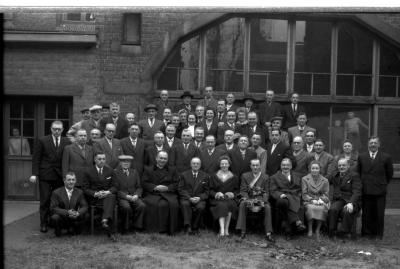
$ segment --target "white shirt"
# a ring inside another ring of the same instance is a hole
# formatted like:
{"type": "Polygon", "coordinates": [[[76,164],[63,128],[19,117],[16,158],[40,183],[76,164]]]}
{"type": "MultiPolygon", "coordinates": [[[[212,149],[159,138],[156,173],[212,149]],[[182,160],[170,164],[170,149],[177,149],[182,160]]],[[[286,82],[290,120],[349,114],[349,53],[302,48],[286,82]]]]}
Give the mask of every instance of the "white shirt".
{"type": "Polygon", "coordinates": [[[112,139],[110,139],[106,138],[107,141],[111,149],[112,149],[112,139]]]}
{"type": "Polygon", "coordinates": [[[58,138],[52,135],[54,145],[57,146],[56,139],[58,139],[58,146],[60,143],[60,137],[58,137],[58,138]]]}
{"type": "Polygon", "coordinates": [[[214,147],[211,151],[208,149],[207,150],[209,155],[212,155],[215,149],[214,147]]]}
{"type": "Polygon", "coordinates": [[[170,139],[167,137],[167,142],[170,148],[171,147],[172,147],[174,140],[174,138],[170,139]]]}
{"type": "Polygon", "coordinates": [[[70,201],[71,197],[72,197],[73,189],[69,190],[66,188],[64,189],[66,190],[69,201],[70,201]]]}
{"type": "Polygon", "coordinates": [[[307,143],[307,150],[308,152],[312,152],[314,144],[313,146],[313,144],[309,145],[307,143]]]}
{"type": "Polygon", "coordinates": [[[229,145],[227,144],[225,144],[227,149],[228,150],[232,150],[234,145],[234,143],[233,143],[229,145]]]}
{"type": "Polygon", "coordinates": [[[229,111],[233,104],[227,104],[226,106],[226,110],[229,111]]]}
{"type": "Polygon", "coordinates": [[[137,143],[137,138],[135,139],[131,139],[133,138],[129,137],[133,146],[135,147],[137,143]]]}
{"type": "Polygon", "coordinates": [[[152,119],[148,118],[148,123],[151,128],[153,127],[154,123],[154,118],[152,119]]]}
{"type": "Polygon", "coordinates": [[[277,145],[278,144],[273,144],[271,150],[271,152],[272,154],[275,149],[277,145]]]}
{"type": "Polygon", "coordinates": [[[291,182],[291,177],[289,173],[287,177],[289,182],[291,182]]]}
{"type": "Polygon", "coordinates": [[[101,174],[103,169],[104,168],[100,168],[96,166],[96,168],[99,174],[101,174]]]}
{"type": "Polygon", "coordinates": [[[373,152],[370,151],[369,153],[371,158],[374,159],[375,159],[378,152],[379,151],[373,152]]]}
{"type": "Polygon", "coordinates": [[[160,146],[160,147],[156,145],[157,150],[159,151],[163,150],[163,146],[160,146]]]}

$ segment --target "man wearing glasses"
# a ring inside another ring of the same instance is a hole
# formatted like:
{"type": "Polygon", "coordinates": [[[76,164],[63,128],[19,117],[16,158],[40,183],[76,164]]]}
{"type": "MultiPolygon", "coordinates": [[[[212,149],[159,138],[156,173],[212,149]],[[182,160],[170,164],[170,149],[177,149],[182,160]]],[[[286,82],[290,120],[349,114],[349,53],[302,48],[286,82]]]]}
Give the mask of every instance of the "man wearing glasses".
{"type": "Polygon", "coordinates": [[[62,159],[64,147],[70,143],[69,139],[65,137],[61,137],[63,130],[63,123],[60,121],[54,121],[51,126],[51,134],[43,137],[36,141],[32,162],[32,175],[29,180],[33,183],[39,180],[40,208],[40,228],[41,232],[47,232],[48,228],[50,209],[50,199],[52,191],[62,186],[63,186],[62,168],[62,159]]]}
{"type": "Polygon", "coordinates": [[[122,153],[122,149],[121,145],[120,140],[114,138],[116,132],[116,128],[114,124],[110,123],[106,124],[104,132],[105,136],[96,143],[94,145],[94,151],[97,152],[104,152],[106,157],[106,165],[112,168],[113,169],[115,169],[119,163],[118,156],[123,154],[122,153]]]}

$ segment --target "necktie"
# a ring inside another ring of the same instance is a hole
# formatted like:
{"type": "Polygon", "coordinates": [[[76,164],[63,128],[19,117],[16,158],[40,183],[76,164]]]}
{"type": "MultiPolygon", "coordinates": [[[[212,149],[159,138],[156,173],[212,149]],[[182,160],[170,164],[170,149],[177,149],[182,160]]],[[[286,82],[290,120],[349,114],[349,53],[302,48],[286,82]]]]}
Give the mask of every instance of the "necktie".
{"type": "Polygon", "coordinates": [[[184,144],[185,153],[186,153],[188,149],[188,145],[190,144],[184,144]]]}
{"type": "Polygon", "coordinates": [[[86,155],[85,148],[83,145],[82,150],[82,154],[85,159],[86,157],[86,155]]]}
{"type": "Polygon", "coordinates": [[[373,161],[375,158],[375,154],[377,153],[371,153],[371,157],[373,161]]]}
{"type": "Polygon", "coordinates": [[[154,119],[150,119],[150,127],[152,128],[154,123],[154,121],[153,123],[154,119]]]}
{"type": "Polygon", "coordinates": [[[222,118],[222,113],[219,113],[219,119],[221,122],[222,118]]]}
{"type": "Polygon", "coordinates": [[[103,175],[103,168],[100,168],[99,170],[99,174],[102,175],[103,175]]]}
{"type": "Polygon", "coordinates": [[[243,160],[245,160],[245,151],[243,152],[241,152],[243,160]]]}
{"type": "Polygon", "coordinates": [[[129,170],[127,169],[125,169],[124,172],[126,175],[127,176],[129,176],[129,170]]]}
{"type": "Polygon", "coordinates": [[[57,149],[59,145],[58,138],[58,137],[55,137],[55,145],[57,149]]]}
{"type": "Polygon", "coordinates": [[[197,173],[193,173],[193,178],[195,182],[197,179],[197,173]]]}
{"type": "Polygon", "coordinates": [[[134,141],[136,140],[132,141],[132,144],[135,149],[136,147],[136,141],[134,141]]]}

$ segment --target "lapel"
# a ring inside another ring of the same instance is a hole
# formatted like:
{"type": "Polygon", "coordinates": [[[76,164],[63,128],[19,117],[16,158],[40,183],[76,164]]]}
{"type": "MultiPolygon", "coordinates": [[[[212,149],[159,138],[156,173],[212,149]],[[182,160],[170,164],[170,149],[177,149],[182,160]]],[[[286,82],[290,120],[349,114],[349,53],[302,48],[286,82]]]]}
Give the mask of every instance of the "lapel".
{"type": "Polygon", "coordinates": [[[322,180],[318,180],[316,183],[312,177],[309,177],[308,180],[310,185],[315,189],[319,189],[322,184],[322,180]]]}
{"type": "MultiPolygon", "coordinates": [[[[65,203],[66,208],[67,210],[71,208],[71,206],[70,208],[71,203],[68,198],[68,197],[65,187],[62,188],[61,196],[62,194],[62,198],[65,203]]],[[[72,196],[71,199],[72,201],[72,196]]],[[[74,192],[73,193],[74,195],[74,192]]]]}
{"type": "Polygon", "coordinates": [[[102,142],[103,144],[103,146],[104,150],[108,152],[109,153],[111,153],[112,150],[106,138],[104,137],[102,142]]]}
{"type": "MultiPolygon", "coordinates": [[[[71,199],[69,203],[70,206],[68,207],[71,209],[75,208],[75,206],[77,202],[78,196],[78,192],[76,188],[74,188],[72,194],[71,199]]],[[[68,200],[68,197],[67,198],[68,200]]]]}
{"type": "MultiPolygon", "coordinates": [[[[82,152],[82,151],[76,143],[75,143],[72,148],[73,151],[83,159],[85,159],[85,157],[82,152]]],[[[85,146],[85,154],[87,150],[85,146]]]]}

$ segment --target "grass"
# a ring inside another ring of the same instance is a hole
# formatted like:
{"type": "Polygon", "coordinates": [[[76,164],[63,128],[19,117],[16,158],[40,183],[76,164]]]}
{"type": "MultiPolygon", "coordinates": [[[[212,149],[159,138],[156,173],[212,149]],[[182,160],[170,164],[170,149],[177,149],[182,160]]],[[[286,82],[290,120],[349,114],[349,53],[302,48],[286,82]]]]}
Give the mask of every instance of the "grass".
{"type": "Polygon", "coordinates": [[[164,235],[142,233],[135,235],[118,235],[118,243],[111,242],[105,235],[90,236],[82,235],[73,237],[67,236],[56,238],[51,234],[32,234],[26,237],[24,243],[17,246],[5,243],[5,268],[99,268],[103,269],[120,268],[196,268],[200,269],[223,268],[251,268],[264,269],[287,268],[291,269],[304,268],[341,268],[345,267],[362,268],[400,268],[400,216],[387,216],[385,236],[383,241],[373,241],[365,239],[360,239],[356,241],[332,241],[325,237],[319,242],[303,237],[299,237],[291,241],[286,241],[283,237],[277,236],[277,245],[268,247],[259,234],[249,234],[245,240],[241,240],[236,236],[221,240],[217,239],[215,234],[210,231],[203,231],[200,236],[188,236],[181,234],[172,237],[164,235]],[[357,254],[359,250],[369,251],[373,254],[369,256],[357,254]]]}

